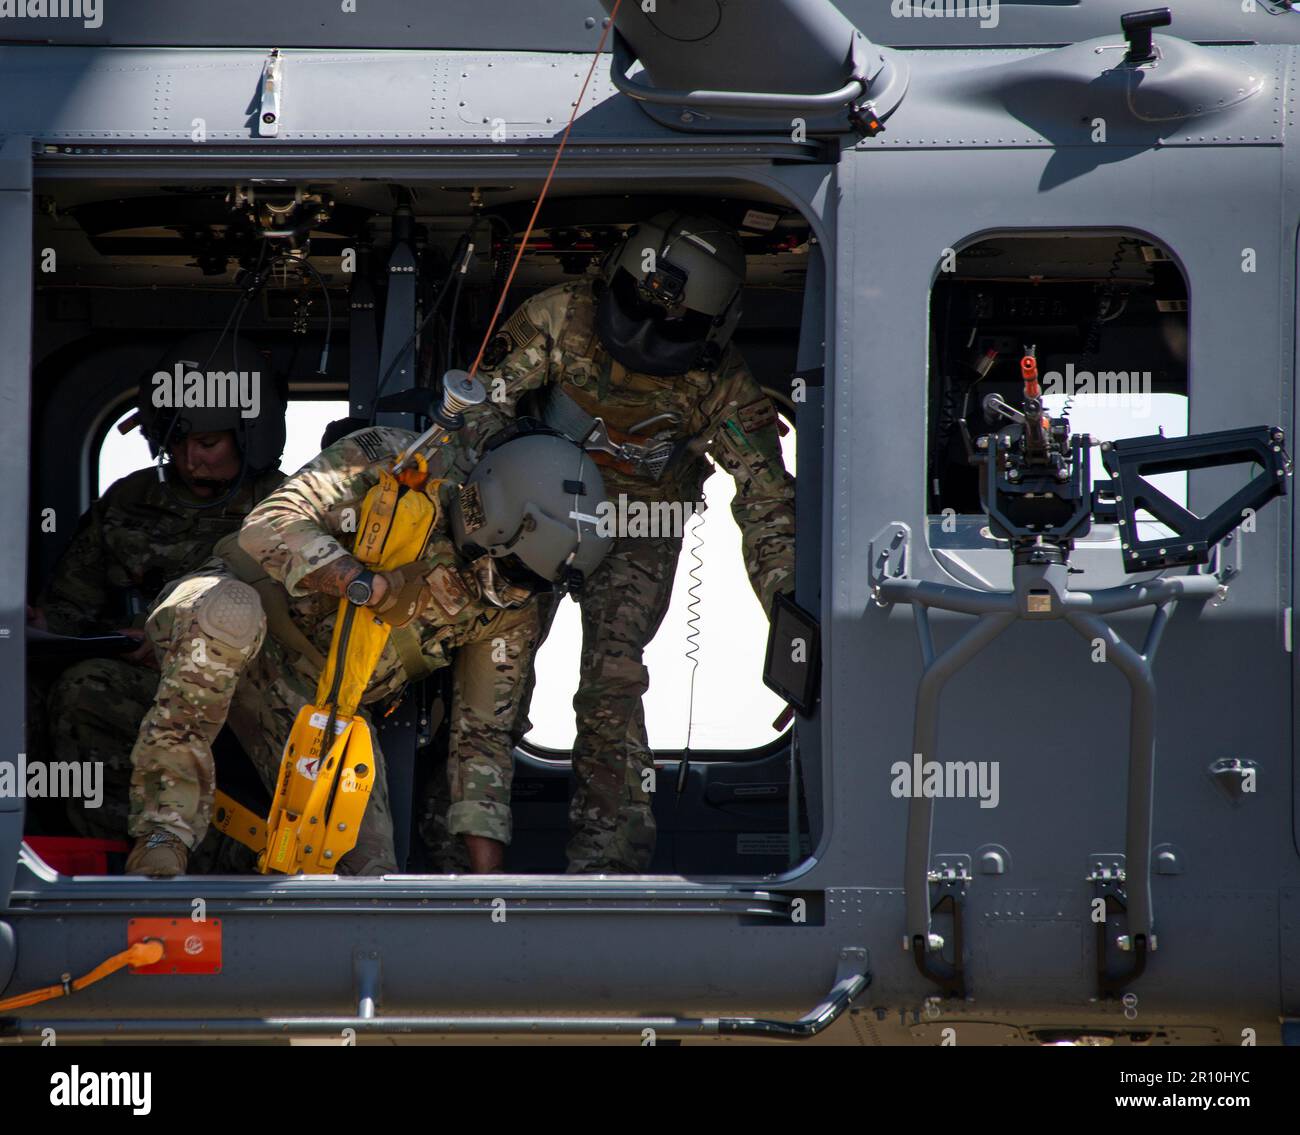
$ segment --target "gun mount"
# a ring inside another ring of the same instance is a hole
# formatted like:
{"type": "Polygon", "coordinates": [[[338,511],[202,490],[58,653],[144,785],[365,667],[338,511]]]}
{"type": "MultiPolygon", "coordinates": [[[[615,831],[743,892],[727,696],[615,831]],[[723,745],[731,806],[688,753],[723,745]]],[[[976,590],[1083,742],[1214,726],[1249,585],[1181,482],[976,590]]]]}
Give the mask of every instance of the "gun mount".
{"type": "MultiPolygon", "coordinates": [[[[1107,968],[1107,924],[1098,923],[1097,962],[1100,996],[1113,997],[1144,971],[1148,952],[1156,950],[1150,881],[1155,743],[1155,683],[1151,665],[1172,609],[1181,598],[1200,602],[1225,593],[1231,569],[1204,573],[1217,545],[1250,514],[1286,492],[1291,465],[1281,428],[1259,426],[1177,438],[1157,436],[1106,442],[1071,434],[1067,417],[1052,418],[1044,412],[1032,347],[1021,361],[1025,395],[1019,408],[992,394],[983,401],[990,432],[972,442],[963,419],[962,430],[969,458],[984,467],[981,496],[992,533],[1008,541],[1013,560],[1011,591],[981,590],[908,578],[907,525],[889,524],[871,543],[872,594],[878,605],[912,604],[924,664],[915,706],[912,752],[923,762],[936,758],[940,695],[947,681],[1017,620],[1063,620],[1088,642],[1104,641],[1107,661],[1123,673],[1131,692],[1124,870],[1117,876],[1094,873],[1093,880],[1109,911],[1124,914],[1128,927],[1115,943],[1134,958],[1128,972],[1116,975],[1107,968]],[[1069,589],[1070,552],[1095,520],[1119,525],[1124,568],[1129,573],[1184,566],[1191,572],[1097,590],[1069,589]],[[1250,481],[1202,518],[1175,503],[1144,479],[1146,475],[1216,467],[1248,461],[1260,467],[1250,481]],[[928,615],[931,609],[974,615],[977,623],[942,653],[936,653],[928,615]],[[1141,650],[1134,649],[1106,622],[1104,615],[1154,607],[1141,650]],[[1170,532],[1148,540],[1139,535],[1139,510],[1152,514],[1170,532]],[[1091,487],[1090,449],[1099,444],[1109,479],[1091,487]]],[[[960,952],[964,879],[930,872],[933,799],[917,793],[910,799],[904,876],[907,928],[903,947],[912,951],[919,971],[950,996],[965,997],[965,972],[960,952]],[[932,955],[942,955],[945,939],[932,931],[932,913],[941,909],[952,910],[956,955],[946,969],[935,966],[932,955]],[[941,888],[937,901],[931,901],[931,884],[941,888]]]]}

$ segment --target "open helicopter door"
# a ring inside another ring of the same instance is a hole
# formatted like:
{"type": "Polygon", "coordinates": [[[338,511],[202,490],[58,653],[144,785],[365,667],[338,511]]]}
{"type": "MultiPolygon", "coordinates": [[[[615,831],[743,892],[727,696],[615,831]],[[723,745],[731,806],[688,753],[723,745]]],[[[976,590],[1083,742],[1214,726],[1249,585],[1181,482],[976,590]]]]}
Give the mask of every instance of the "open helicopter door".
{"type": "MultiPolygon", "coordinates": [[[[27,496],[30,401],[29,389],[32,304],[32,181],[31,138],[9,135],[0,149],[0,228],[7,236],[0,249],[0,341],[5,345],[0,357],[0,481],[22,491],[11,491],[4,519],[8,536],[0,545],[0,685],[6,692],[5,712],[0,715],[0,911],[7,907],[14,880],[23,824],[25,785],[19,782],[23,772],[25,697],[25,608],[27,540],[21,534],[28,533],[27,496]]],[[[5,985],[12,962],[12,934],[0,922],[0,989],[5,985]]]]}

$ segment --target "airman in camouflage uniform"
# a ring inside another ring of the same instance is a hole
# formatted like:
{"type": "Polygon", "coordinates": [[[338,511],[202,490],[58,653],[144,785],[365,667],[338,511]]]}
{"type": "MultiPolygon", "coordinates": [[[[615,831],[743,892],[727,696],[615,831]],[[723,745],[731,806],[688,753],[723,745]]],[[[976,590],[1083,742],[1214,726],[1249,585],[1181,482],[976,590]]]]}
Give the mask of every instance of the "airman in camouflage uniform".
{"type": "MultiPolygon", "coordinates": [[[[209,825],[213,795],[212,741],[224,722],[230,725],[270,789],[275,785],[282,752],[299,708],[313,700],[343,591],[362,569],[348,551],[365,496],[389,462],[415,437],[409,431],[373,427],[340,440],[289,479],[250,513],[239,536],[239,549],[286,592],[288,614],[299,633],[293,642],[269,633],[260,593],[235,575],[232,552],[168,587],[145,627],[161,658],[161,682],[132,751],[131,832],[141,839],[127,869],[149,874],[177,874],[209,825]]],[[[439,514],[418,566],[427,583],[424,605],[411,623],[393,634],[413,633],[427,667],[446,666],[455,650],[449,829],[455,834],[509,843],[510,731],[537,636],[535,605],[503,609],[484,600],[475,572],[468,570],[447,533],[452,484],[433,481],[428,488],[439,514]]],[[[355,848],[340,861],[341,874],[380,874],[397,870],[383,758],[371,728],[376,760],[374,785],[355,848]]],[[[401,653],[390,636],[362,698],[362,715],[399,697],[410,677],[401,653]]]]}
{"type": "MultiPolygon", "coordinates": [[[[256,476],[220,507],[201,509],[205,502],[188,491],[174,468],[167,469],[168,484],[159,483],[156,469],[140,470],[114,483],[84,514],[39,603],[47,630],[69,636],[105,635],[122,629],[136,637],[147,609],[167,581],[192,570],[210,558],[215,541],[238,529],[253,504],[281,482],[279,471],[256,476]]],[[[128,656],[87,659],[66,669],[52,685],[46,705],[52,760],[103,762],[103,805],[93,809],[80,799],[68,801],[68,818],[79,835],[109,839],[125,839],[131,766],[130,753],[142,719],[153,700],[159,679],[151,648],[144,643],[128,656]]]]}
{"type": "MultiPolygon", "coordinates": [[[[775,595],[794,586],[794,482],[783,466],[774,405],[759,387],[735,345],[723,339],[715,365],[668,374],[628,368],[611,355],[599,330],[599,294],[611,284],[589,278],[548,289],[523,303],[485,350],[481,373],[490,400],[464,433],[471,454],[476,438],[497,429],[529,391],[542,391],[540,415],[552,425],[561,422],[545,408],[549,388],[557,388],[591,418],[601,418],[613,438],[636,445],[670,444],[671,456],[659,477],[648,467],[591,451],[603,471],[608,499],[663,506],[670,502],[700,502],[701,486],[717,461],[737,482],[732,512],[741,530],[745,568],[764,611],[770,611],[775,595]]],[[[570,807],[569,871],[645,872],[653,853],[655,828],[645,772],[653,768],[641,701],[650,681],[642,653],[659,628],[669,603],[683,532],[661,529],[657,535],[620,535],[611,553],[579,594],[583,635],[579,687],[573,701],[578,731],[572,754],[577,786],[570,807]]],[[[744,258],[734,232],[701,222],[713,250],[732,242],[733,305],[744,275],[744,258]]],[[[657,218],[644,229],[683,263],[676,236],[692,218],[657,218]]],[[[623,262],[640,262],[639,241],[631,240],[623,262]]],[[[542,608],[543,631],[549,628],[556,604],[542,608]]],[[[709,266],[696,251],[698,279],[703,279],[709,266]]]]}

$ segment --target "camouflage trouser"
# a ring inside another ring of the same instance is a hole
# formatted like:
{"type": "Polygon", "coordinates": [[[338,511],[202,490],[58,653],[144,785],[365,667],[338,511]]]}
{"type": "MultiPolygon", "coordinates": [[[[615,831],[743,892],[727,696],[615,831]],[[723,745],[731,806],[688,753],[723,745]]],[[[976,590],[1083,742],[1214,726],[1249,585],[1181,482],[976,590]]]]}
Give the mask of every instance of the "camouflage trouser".
{"type": "Polygon", "coordinates": [[[453,664],[453,687],[448,761],[433,772],[420,832],[429,845],[438,872],[460,872],[468,869],[468,858],[459,835],[479,835],[508,844],[511,839],[510,793],[513,776],[513,749],[511,733],[539,635],[536,605],[531,603],[522,608],[496,611],[457,649],[453,664]]]}
{"type": "Polygon", "coordinates": [[[655,825],[643,774],[654,767],[654,755],[648,744],[642,698],[649,685],[649,673],[643,663],[643,650],[656,634],[669,605],[681,538],[621,538],[579,594],[583,633],[579,686],[573,701],[578,731],[572,753],[576,784],[569,811],[568,871],[577,872],[643,873],[648,867],[654,851],[655,825]]]}
{"type": "Polygon", "coordinates": [[[467,849],[460,838],[451,834],[448,827],[448,812],[450,805],[449,760],[439,759],[431,772],[426,786],[423,811],[419,823],[419,832],[429,851],[433,872],[440,874],[460,874],[469,872],[470,864],[467,849]]]}
{"type": "MultiPolygon", "coordinates": [[[[572,755],[577,785],[569,809],[571,835],[567,850],[569,872],[642,873],[653,857],[655,828],[649,794],[643,786],[643,772],[653,768],[654,757],[648,743],[641,700],[650,683],[642,658],[645,646],[653,639],[668,609],[681,538],[621,538],[579,594],[583,633],[579,688],[573,700],[578,729],[572,755]]],[[[439,768],[431,779],[422,831],[440,871],[464,871],[464,854],[448,837],[445,816],[449,791],[447,777],[439,768]]],[[[527,716],[534,684],[530,667],[510,733],[516,744],[528,730],[527,716]]],[[[548,633],[560,603],[555,596],[543,595],[535,602],[539,623],[535,653],[548,633]]]]}
{"type": "MultiPolygon", "coordinates": [[[[574,698],[577,732],[572,754],[576,784],[569,811],[571,834],[567,849],[569,872],[644,873],[654,853],[655,827],[649,793],[642,787],[644,770],[653,769],[654,755],[648,744],[641,698],[649,686],[649,675],[642,661],[645,646],[653,639],[668,609],[681,538],[621,537],[579,594],[583,638],[579,686],[574,698]]],[[[538,599],[540,634],[537,649],[544,643],[559,607],[559,598],[546,594],[538,599]]],[[[512,735],[517,744],[530,729],[528,717],[535,681],[531,671],[512,735]]]]}
{"type": "MultiPolygon", "coordinates": [[[[275,788],[284,747],[299,709],[312,700],[312,686],[295,670],[281,645],[266,636],[266,623],[257,593],[218,564],[184,577],[163,593],[150,616],[145,630],[160,656],[161,674],[157,694],[144,719],[132,753],[131,811],[130,830],[136,836],[159,828],[174,832],[190,847],[196,847],[209,826],[214,794],[213,740],[227,722],[271,791],[275,788]]],[[[376,769],[373,790],[360,828],[356,847],[339,861],[340,874],[379,874],[396,871],[385,765],[372,727],[376,769]]]]}
{"type": "Polygon", "coordinates": [[[147,667],[112,658],[98,658],[81,661],[64,671],[51,688],[47,703],[52,760],[64,762],[92,761],[102,763],[102,804],[97,808],[80,799],[68,800],[68,819],[79,836],[106,839],[126,839],[128,823],[128,798],[132,772],[131,753],[141,722],[153,702],[160,675],[147,667]]]}

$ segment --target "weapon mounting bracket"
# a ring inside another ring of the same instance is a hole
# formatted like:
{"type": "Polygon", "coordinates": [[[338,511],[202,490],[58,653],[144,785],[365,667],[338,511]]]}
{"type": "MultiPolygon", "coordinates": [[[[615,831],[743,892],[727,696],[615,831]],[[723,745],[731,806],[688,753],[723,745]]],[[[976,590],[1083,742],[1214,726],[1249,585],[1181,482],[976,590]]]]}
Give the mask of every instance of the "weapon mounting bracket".
{"type": "Polygon", "coordinates": [[[1134,572],[1208,563],[1215,545],[1242,524],[1243,519],[1275,497],[1286,494],[1291,462],[1284,448],[1284,433],[1276,427],[1260,426],[1175,438],[1156,435],[1101,443],[1102,457],[1111,481],[1099,481],[1093,491],[1094,511],[1115,517],[1119,526],[1125,571],[1134,572]],[[1195,515],[1146,482],[1145,475],[1219,467],[1253,461],[1263,470],[1204,518],[1195,515]],[[1144,509],[1175,534],[1146,540],[1138,538],[1138,510],[1144,509]]]}

